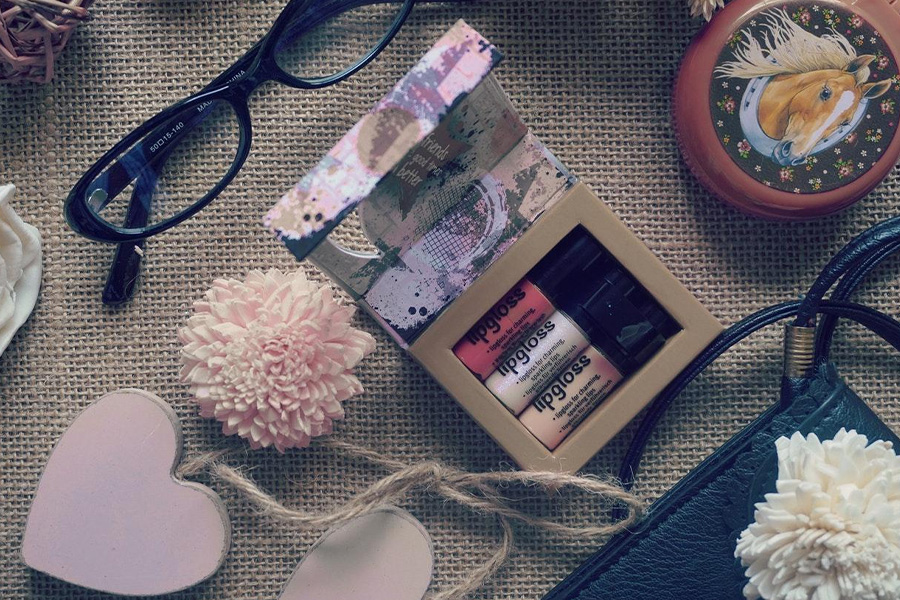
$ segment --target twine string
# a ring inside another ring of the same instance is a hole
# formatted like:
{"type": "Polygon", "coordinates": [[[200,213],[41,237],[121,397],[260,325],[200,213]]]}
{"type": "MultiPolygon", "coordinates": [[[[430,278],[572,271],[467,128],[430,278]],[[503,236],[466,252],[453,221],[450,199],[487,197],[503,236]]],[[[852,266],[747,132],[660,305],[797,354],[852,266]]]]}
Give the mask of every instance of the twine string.
{"type": "Polygon", "coordinates": [[[178,477],[188,477],[208,470],[218,480],[233,488],[262,514],[270,518],[304,529],[325,529],[338,527],[387,504],[400,505],[411,493],[418,491],[432,494],[455,503],[481,515],[496,518],[502,531],[499,544],[487,559],[480,562],[465,580],[431,595],[430,600],[457,600],[468,596],[496,574],[509,558],[514,546],[513,522],[518,522],[553,534],[567,541],[606,537],[622,531],[634,523],[640,514],[642,503],[613,480],[591,476],[549,472],[499,471],[472,473],[432,460],[409,464],[364,447],[338,440],[327,440],[317,445],[345,453],[352,458],[367,461],[389,473],[331,512],[315,513],[286,506],[261,488],[245,473],[221,461],[229,452],[221,450],[194,457],[183,462],[176,471],[178,477]],[[605,525],[574,526],[526,513],[513,507],[501,491],[512,486],[539,488],[551,493],[568,486],[606,501],[625,505],[628,514],[624,519],[605,525]]]}

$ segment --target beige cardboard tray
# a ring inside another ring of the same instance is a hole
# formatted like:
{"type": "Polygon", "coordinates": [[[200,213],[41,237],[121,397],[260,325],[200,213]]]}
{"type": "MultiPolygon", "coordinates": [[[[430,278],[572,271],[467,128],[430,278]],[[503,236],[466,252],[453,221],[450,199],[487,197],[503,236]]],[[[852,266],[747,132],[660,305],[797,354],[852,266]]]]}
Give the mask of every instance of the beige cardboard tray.
{"type": "Polygon", "coordinates": [[[438,318],[410,347],[410,353],[523,469],[560,472],[576,472],[648,404],[695,357],[722,331],[722,326],[588,187],[579,183],[536,221],[520,239],[455,301],[438,318]],[[554,450],[550,451],[523,426],[460,361],[453,353],[453,347],[480,318],[542,258],[577,226],[584,226],[656,300],[682,328],[641,368],[629,377],[554,450]]]}

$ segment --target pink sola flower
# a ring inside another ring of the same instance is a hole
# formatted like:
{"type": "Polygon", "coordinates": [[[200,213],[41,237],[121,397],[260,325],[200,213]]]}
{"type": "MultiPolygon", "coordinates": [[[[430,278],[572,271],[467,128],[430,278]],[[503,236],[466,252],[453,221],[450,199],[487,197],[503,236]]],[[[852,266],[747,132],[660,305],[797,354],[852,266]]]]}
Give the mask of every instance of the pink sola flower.
{"type": "Polygon", "coordinates": [[[306,447],[314,437],[332,433],[332,421],[344,418],[342,402],[364,390],[352,370],[375,346],[373,336],[350,325],[355,309],[343,306],[336,301],[329,286],[320,287],[309,281],[302,271],[287,275],[273,269],[265,273],[253,270],[244,282],[228,279],[215,280],[205,299],[194,303],[194,314],[178,334],[183,343],[181,380],[189,384],[203,417],[214,418],[222,423],[223,433],[247,439],[253,449],[272,446],[282,453],[289,448],[306,447]]]}

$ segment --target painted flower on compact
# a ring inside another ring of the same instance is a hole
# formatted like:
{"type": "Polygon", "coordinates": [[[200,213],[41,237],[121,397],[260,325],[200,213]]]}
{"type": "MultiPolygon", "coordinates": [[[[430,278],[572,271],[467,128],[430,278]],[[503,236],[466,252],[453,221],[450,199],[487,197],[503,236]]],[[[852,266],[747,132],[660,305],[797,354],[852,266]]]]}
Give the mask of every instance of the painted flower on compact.
{"type": "Polygon", "coordinates": [[[782,182],[793,181],[794,177],[794,169],[791,167],[783,167],[780,171],[779,175],[782,182]]]}
{"type": "Polygon", "coordinates": [[[804,26],[808,25],[811,19],[811,15],[808,9],[804,7],[800,7],[792,14],[792,18],[796,23],[804,26]]]}
{"type": "Polygon", "coordinates": [[[725,95],[717,104],[719,108],[728,114],[734,114],[737,105],[733,97],[729,95],[725,95]]]}
{"type": "Polygon", "coordinates": [[[332,433],[333,422],[344,417],[342,402],[364,391],[353,370],[363,358],[374,350],[375,342],[371,335],[352,326],[351,319],[356,309],[341,304],[334,297],[332,289],[309,281],[302,271],[286,274],[272,268],[269,272],[253,271],[242,281],[227,279],[216,280],[204,299],[194,303],[194,314],[178,334],[183,344],[181,380],[189,385],[202,415],[222,422],[223,434],[244,437],[254,449],[273,446],[279,451],[308,445],[313,438],[332,433]]]}
{"type": "Polygon", "coordinates": [[[748,158],[750,154],[751,147],[749,143],[745,138],[738,143],[737,147],[739,154],[742,158],[748,158]]]}
{"type": "Polygon", "coordinates": [[[843,179],[851,176],[854,172],[854,164],[849,160],[844,159],[840,159],[836,161],[834,166],[838,170],[838,174],[839,178],[843,179]]]}
{"type": "Polygon", "coordinates": [[[745,568],[749,580],[742,593],[749,600],[894,600],[900,597],[900,460],[891,443],[879,440],[870,444],[866,436],[842,428],[832,440],[821,441],[814,433],[805,437],[797,431],[791,438],[781,437],[776,441],[778,472],[775,492],[766,494],[765,501],[756,505],[755,520],[739,536],[735,553],[745,568]]]}

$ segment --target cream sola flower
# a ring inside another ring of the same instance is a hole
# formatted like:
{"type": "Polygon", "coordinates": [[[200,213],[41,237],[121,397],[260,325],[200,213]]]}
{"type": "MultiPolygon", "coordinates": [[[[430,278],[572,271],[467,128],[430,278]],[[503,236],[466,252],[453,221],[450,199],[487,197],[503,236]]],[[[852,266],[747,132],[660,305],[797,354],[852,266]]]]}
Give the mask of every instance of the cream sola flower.
{"type": "Polygon", "coordinates": [[[42,260],[41,238],[38,230],[22,221],[10,204],[16,188],[12,185],[0,185],[0,356],[4,352],[19,329],[29,317],[36,304],[41,284],[42,270],[42,260]]]}
{"type": "Polygon", "coordinates": [[[834,439],[821,442],[813,433],[805,438],[799,433],[776,440],[778,463],[777,491],[766,495],[765,501],[756,505],[755,521],[739,537],[735,554],[745,567],[749,582],[744,589],[745,598],[773,600],[895,600],[900,598],[900,461],[890,442],[876,441],[869,445],[866,436],[842,429],[834,439]]]}
{"type": "Polygon", "coordinates": [[[307,446],[312,438],[331,433],[333,421],[344,417],[342,402],[362,391],[362,386],[352,370],[374,347],[374,339],[370,334],[352,327],[350,322],[355,310],[338,303],[329,287],[310,282],[301,270],[287,275],[273,269],[267,272],[252,271],[244,282],[230,279],[216,280],[204,299],[194,304],[194,314],[178,335],[183,343],[181,379],[189,384],[203,416],[221,421],[224,434],[246,438],[253,449],[272,446],[282,452],[289,448],[307,446]]]}
{"type": "Polygon", "coordinates": [[[724,0],[688,0],[691,16],[694,17],[703,16],[707,21],[711,20],[713,14],[716,10],[724,7],[724,0]]]}

